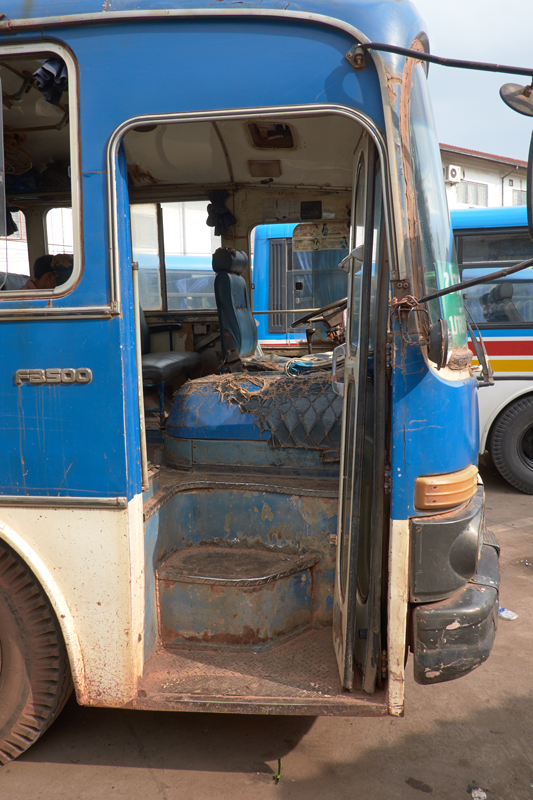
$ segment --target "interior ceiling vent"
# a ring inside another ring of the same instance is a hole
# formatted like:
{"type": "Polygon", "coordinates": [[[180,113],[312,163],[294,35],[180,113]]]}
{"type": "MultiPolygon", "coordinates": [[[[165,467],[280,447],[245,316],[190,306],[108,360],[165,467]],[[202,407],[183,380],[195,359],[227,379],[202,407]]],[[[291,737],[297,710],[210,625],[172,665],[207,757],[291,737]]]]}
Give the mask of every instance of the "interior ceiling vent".
{"type": "Polygon", "coordinates": [[[295,142],[292,130],[289,126],[283,123],[266,122],[262,123],[248,123],[247,127],[250,133],[254,146],[261,149],[290,149],[295,147],[295,142]]]}

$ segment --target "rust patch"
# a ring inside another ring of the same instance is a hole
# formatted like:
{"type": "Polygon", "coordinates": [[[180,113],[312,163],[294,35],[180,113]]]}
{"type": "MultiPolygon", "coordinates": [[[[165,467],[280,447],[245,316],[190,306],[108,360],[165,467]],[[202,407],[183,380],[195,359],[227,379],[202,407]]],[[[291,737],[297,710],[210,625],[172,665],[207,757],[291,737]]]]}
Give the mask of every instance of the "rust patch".
{"type": "Polygon", "coordinates": [[[152,176],[148,171],[143,169],[140,165],[134,163],[130,163],[127,167],[128,176],[135,182],[138,183],[148,182],[154,185],[158,184],[160,181],[152,176]]]}
{"type": "MultiPolygon", "coordinates": [[[[249,645],[256,645],[268,641],[269,638],[261,637],[259,633],[259,629],[255,630],[248,626],[244,626],[242,634],[234,634],[222,632],[214,634],[205,630],[201,636],[181,636],[185,641],[193,643],[205,643],[236,646],[249,645]]],[[[177,634],[172,630],[173,638],[177,638],[177,634]]]]}
{"type": "MultiPolygon", "coordinates": [[[[416,189],[414,181],[414,165],[410,142],[410,103],[413,72],[417,62],[411,58],[406,58],[402,79],[402,92],[400,102],[400,127],[401,147],[407,214],[407,223],[408,227],[405,253],[411,255],[411,273],[414,280],[421,272],[422,258],[418,248],[420,233],[418,225],[418,216],[416,212],[416,189]],[[414,268],[415,265],[420,268],[417,272],[414,268]]],[[[423,44],[416,38],[411,45],[411,49],[424,52],[423,44]]],[[[414,286],[414,293],[419,295],[420,287],[414,286]]]]}
{"type": "Polygon", "coordinates": [[[448,368],[454,370],[466,370],[470,368],[473,355],[468,346],[469,345],[465,345],[461,348],[454,348],[450,360],[448,364],[448,368]]]}
{"type": "Polygon", "coordinates": [[[386,70],[386,75],[389,98],[390,105],[393,106],[397,99],[397,93],[395,89],[394,84],[401,84],[401,79],[399,76],[390,74],[390,71],[386,70]]]}

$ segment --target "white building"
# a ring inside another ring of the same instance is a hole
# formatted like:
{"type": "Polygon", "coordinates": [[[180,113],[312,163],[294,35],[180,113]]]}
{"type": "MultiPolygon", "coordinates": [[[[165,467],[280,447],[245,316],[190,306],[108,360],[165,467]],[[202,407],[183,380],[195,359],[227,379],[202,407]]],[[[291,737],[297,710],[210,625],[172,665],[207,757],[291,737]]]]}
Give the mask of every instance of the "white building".
{"type": "Polygon", "coordinates": [[[441,155],[449,208],[488,207],[522,205],[526,204],[526,186],[527,162],[446,144],[440,144],[441,155]]]}

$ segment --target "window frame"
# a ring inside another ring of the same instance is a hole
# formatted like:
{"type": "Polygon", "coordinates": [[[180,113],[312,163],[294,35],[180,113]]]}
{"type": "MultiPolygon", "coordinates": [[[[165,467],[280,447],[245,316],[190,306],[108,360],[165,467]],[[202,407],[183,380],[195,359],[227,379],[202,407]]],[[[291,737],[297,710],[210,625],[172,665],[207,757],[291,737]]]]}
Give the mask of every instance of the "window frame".
{"type": "MultiPolygon", "coordinates": [[[[71,277],[63,285],[47,290],[8,290],[0,292],[0,300],[4,304],[8,301],[21,300],[30,301],[58,299],[72,292],[80,280],[83,273],[82,224],[81,214],[82,208],[79,120],[79,78],[77,64],[70,49],[54,41],[39,41],[34,43],[10,45],[1,45],[0,50],[0,58],[7,58],[11,56],[32,56],[39,57],[39,54],[52,54],[62,58],[67,67],[69,90],[69,126],[71,201],[73,224],[73,259],[74,265],[71,277]]],[[[18,308],[3,308],[0,303],[0,317],[21,314],[18,308]]],[[[51,317],[50,309],[34,308],[31,314],[51,317]]],[[[65,313],[65,308],[58,308],[56,313],[65,313]]],[[[81,309],[72,309],[72,313],[80,313],[81,309]]],[[[3,129],[3,112],[1,118],[3,129]]]]}
{"type": "Polygon", "coordinates": [[[512,202],[513,207],[521,207],[527,204],[527,190],[518,189],[512,188],[512,196],[513,204],[512,202]],[[514,201],[519,198],[524,202],[518,203],[514,201]]]}
{"type": "Polygon", "coordinates": [[[480,181],[462,180],[457,183],[457,202],[466,205],[471,205],[480,208],[485,208],[489,206],[488,199],[488,195],[489,185],[484,183],[480,181]],[[486,198],[487,202],[485,204],[475,203],[469,203],[468,198],[468,185],[477,186],[476,191],[479,192],[479,187],[483,187],[486,191],[486,198]],[[459,188],[462,186],[466,186],[467,200],[463,201],[459,199],[459,188]]]}

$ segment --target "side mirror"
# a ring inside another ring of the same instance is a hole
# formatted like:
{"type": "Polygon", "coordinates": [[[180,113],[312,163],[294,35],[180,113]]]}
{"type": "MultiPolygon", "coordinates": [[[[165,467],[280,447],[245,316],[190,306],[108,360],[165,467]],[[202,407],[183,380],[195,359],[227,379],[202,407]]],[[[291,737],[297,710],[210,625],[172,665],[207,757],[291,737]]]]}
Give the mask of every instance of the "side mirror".
{"type": "MultiPolygon", "coordinates": [[[[501,87],[500,91],[500,95],[502,99],[510,108],[519,113],[526,116],[533,116],[533,84],[525,86],[512,83],[508,83],[501,87]]],[[[527,201],[528,229],[530,237],[533,240],[533,138],[532,134],[529,151],[527,171],[527,201]]]]}
{"type": "Polygon", "coordinates": [[[439,370],[447,365],[450,359],[452,352],[453,340],[451,331],[446,320],[442,318],[431,326],[429,334],[428,352],[428,356],[431,361],[436,364],[437,370],[439,370]]]}
{"type": "Polygon", "coordinates": [[[364,243],[355,248],[342,260],[338,266],[340,269],[348,273],[350,272],[350,261],[353,259],[362,265],[364,253],[364,243]]]}

